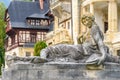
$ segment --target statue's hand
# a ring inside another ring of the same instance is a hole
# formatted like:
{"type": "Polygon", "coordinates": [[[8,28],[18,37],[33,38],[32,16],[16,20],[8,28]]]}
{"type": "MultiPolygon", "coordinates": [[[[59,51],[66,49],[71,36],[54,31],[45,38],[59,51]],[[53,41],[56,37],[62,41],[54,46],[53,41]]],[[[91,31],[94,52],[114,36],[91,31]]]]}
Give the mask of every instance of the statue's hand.
{"type": "Polygon", "coordinates": [[[77,40],[78,42],[78,44],[82,44],[85,40],[85,38],[84,34],[80,34],[82,35],[79,35],[77,40]]]}
{"type": "Polygon", "coordinates": [[[86,61],[86,63],[91,64],[101,65],[104,61],[106,57],[107,56],[101,56],[98,54],[94,54],[90,56],[86,61]]]}
{"type": "Polygon", "coordinates": [[[98,65],[102,64],[105,60],[106,56],[104,55],[103,55],[100,57],[99,58],[97,65],[98,65]]]}

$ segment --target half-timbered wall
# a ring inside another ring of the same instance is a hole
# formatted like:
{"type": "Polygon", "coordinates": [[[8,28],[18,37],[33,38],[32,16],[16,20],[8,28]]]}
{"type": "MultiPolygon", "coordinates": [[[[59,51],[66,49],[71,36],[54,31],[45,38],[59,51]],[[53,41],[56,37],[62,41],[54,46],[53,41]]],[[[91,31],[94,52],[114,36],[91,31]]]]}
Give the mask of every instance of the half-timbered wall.
{"type": "Polygon", "coordinates": [[[36,32],[36,33],[28,31],[19,31],[19,42],[35,42],[40,41],[45,39],[45,36],[46,32],[36,32]]]}
{"type": "Polygon", "coordinates": [[[45,39],[46,31],[41,31],[27,30],[14,30],[17,32],[14,34],[9,35],[7,39],[6,40],[6,50],[10,50],[17,46],[22,46],[26,43],[35,43],[39,41],[43,41],[45,39]]]}

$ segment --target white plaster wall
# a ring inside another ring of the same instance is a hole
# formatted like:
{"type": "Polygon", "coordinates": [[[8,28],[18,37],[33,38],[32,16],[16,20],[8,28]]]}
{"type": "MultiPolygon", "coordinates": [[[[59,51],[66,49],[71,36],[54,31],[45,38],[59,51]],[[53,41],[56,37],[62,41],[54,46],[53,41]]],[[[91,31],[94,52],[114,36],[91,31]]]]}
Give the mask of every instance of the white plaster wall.
{"type": "Polygon", "coordinates": [[[104,31],[104,25],[103,16],[103,12],[100,10],[95,10],[94,14],[95,12],[94,16],[95,14],[95,20],[97,24],[100,28],[103,33],[104,31]]]}
{"type": "MultiPolygon", "coordinates": [[[[5,58],[7,58],[7,55],[11,55],[12,56],[15,52],[17,56],[19,56],[19,47],[16,48],[9,51],[5,52],[5,58]]],[[[7,69],[8,68],[7,61],[5,62],[5,68],[7,69]]],[[[6,60],[6,59],[5,59],[6,60]]]]}
{"type": "Polygon", "coordinates": [[[9,51],[5,52],[6,55],[13,55],[14,51],[18,57],[19,55],[19,47],[16,48],[9,51]]]}
{"type": "Polygon", "coordinates": [[[14,49],[13,49],[4,53],[7,55],[14,55],[12,54],[16,53],[16,56],[23,57],[25,57],[25,53],[27,52],[31,52],[31,56],[33,56],[34,50],[33,48],[28,48],[18,47],[14,49]]]}

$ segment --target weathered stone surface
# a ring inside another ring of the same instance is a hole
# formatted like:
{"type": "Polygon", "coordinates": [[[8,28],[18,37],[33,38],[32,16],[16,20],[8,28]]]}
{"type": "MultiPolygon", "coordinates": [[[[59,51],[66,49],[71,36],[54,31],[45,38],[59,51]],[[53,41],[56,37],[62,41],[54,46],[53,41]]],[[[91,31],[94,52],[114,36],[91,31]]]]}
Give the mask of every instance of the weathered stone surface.
{"type": "Polygon", "coordinates": [[[7,70],[5,70],[3,71],[2,80],[119,80],[120,78],[120,64],[110,63],[106,63],[103,68],[104,69],[98,70],[89,70],[86,68],[86,64],[78,63],[54,63],[50,62],[52,63],[47,63],[33,64],[31,63],[27,64],[21,63],[23,64],[18,63],[20,64],[14,64],[7,70]]]}

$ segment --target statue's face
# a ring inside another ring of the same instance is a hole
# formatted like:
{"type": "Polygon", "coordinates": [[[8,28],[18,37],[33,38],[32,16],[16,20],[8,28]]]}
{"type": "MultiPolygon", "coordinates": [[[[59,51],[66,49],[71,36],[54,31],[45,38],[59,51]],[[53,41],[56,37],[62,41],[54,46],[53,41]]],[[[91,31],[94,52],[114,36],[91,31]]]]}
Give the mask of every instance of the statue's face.
{"type": "Polygon", "coordinates": [[[89,28],[93,27],[92,26],[92,23],[93,21],[91,17],[87,16],[86,16],[82,18],[82,24],[89,28]]]}

